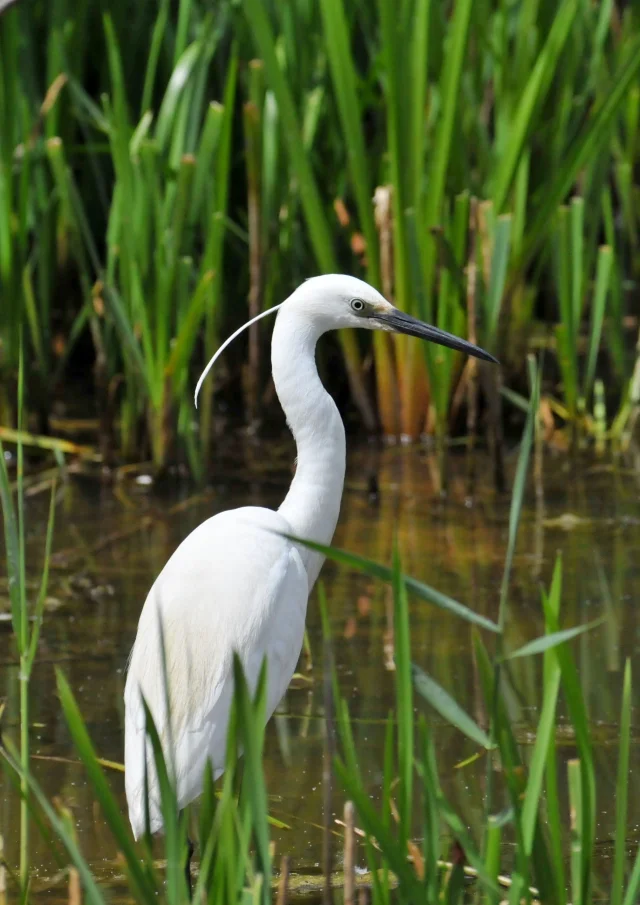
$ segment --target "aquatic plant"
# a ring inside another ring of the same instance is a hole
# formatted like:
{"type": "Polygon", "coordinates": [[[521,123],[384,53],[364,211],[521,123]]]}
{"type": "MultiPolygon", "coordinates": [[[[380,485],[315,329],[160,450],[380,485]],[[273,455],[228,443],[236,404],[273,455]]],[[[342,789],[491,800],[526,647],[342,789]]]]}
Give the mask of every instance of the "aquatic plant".
{"type": "MultiPolygon", "coordinates": [[[[197,421],[189,404],[189,361],[210,357],[228,323],[236,323],[247,298],[251,312],[282,299],[304,277],[319,270],[361,274],[407,310],[486,345],[503,361],[503,375],[460,361],[457,354],[379,335],[361,341],[347,333],[339,339],[350,396],[367,431],[379,426],[387,436],[434,434],[440,442],[459,425],[463,403],[471,439],[485,423],[491,447],[501,457],[502,381],[522,382],[524,353],[532,343],[548,346],[563,380],[553,413],[591,436],[628,443],[640,408],[639,373],[629,355],[628,290],[639,272],[637,215],[632,204],[637,169],[640,45],[637,10],[627,4],[584,0],[526,2],[513,9],[496,0],[454,3],[411,0],[399,21],[389,0],[351,8],[341,0],[280,5],[254,0],[218,4],[215,12],[197,0],[139,8],[132,20],[126,4],[112,3],[106,21],[94,3],[36,2],[37,16],[16,3],[0,17],[0,116],[3,122],[0,165],[0,420],[9,425],[16,419],[10,403],[17,372],[17,330],[23,321],[30,346],[27,401],[45,432],[54,389],[64,395],[69,359],[95,364],[93,395],[85,402],[98,413],[102,453],[131,458],[150,454],[157,468],[183,457],[198,477],[204,473],[213,438],[213,384],[209,385],[197,421]]],[[[251,333],[244,386],[248,420],[260,420],[264,342],[257,328],[251,333]]]]}
{"type": "MultiPolygon", "coordinates": [[[[108,16],[105,21],[112,87],[104,128],[108,135],[116,175],[107,228],[108,251],[104,274],[106,303],[123,350],[126,388],[120,416],[124,450],[131,454],[139,442],[139,416],[146,416],[154,466],[164,468],[170,455],[172,433],[181,433],[193,455],[197,443],[190,436],[191,417],[185,408],[189,361],[201,326],[205,322],[205,345],[211,350],[215,343],[215,319],[221,292],[221,268],[228,189],[231,125],[236,79],[236,55],[230,59],[223,103],[208,103],[203,91],[220,37],[216,20],[205,22],[197,40],[175,49],[176,63],[154,121],[150,110],[142,108],[140,121],[131,120],[126,95],[120,43],[108,16]],[[193,248],[196,233],[204,238],[204,250],[196,257],[193,248]]],[[[160,10],[155,28],[161,30],[167,15],[167,3],[160,10]]],[[[153,91],[155,73],[149,69],[144,79],[153,91]]],[[[200,456],[192,455],[194,466],[200,456]]]]}
{"type": "MultiPolygon", "coordinates": [[[[546,231],[550,215],[584,171],[589,205],[596,212],[589,229],[589,243],[597,240],[614,131],[636,133],[633,81],[640,65],[632,15],[624,17],[626,49],[614,35],[614,6],[596,8],[583,2],[525,4],[514,17],[500,4],[457,3],[450,12],[446,5],[414,0],[399,21],[393,4],[383,2],[347,13],[341,0],[325,0],[320,6],[340,140],[330,148],[346,166],[335,188],[353,203],[351,214],[364,239],[367,277],[376,284],[393,287],[396,304],[448,329],[466,330],[512,366],[532,318],[537,289],[527,283],[526,269],[536,256],[538,284],[549,249],[557,247],[546,231]],[[382,275],[373,199],[376,186],[389,186],[392,211],[388,224],[394,272],[382,275]],[[354,52],[360,45],[357,35],[362,33],[366,51],[354,52]],[[377,95],[363,89],[378,81],[377,95]],[[622,125],[626,105],[629,126],[622,125]]],[[[400,338],[393,356],[382,342],[375,347],[379,404],[385,432],[416,436],[426,429],[446,433],[455,385],[462,378],[453,352],[416,349],[400,338]]],[[[282,77],[288,54],[275,55],[277,40],[259,0],[249,0],[244,6],[259,52],[266,60],[265,74],[279,103],[293,106],[282,77]]],[[[291,119],[287,142],[291,162],[301,181],[314,182],[299,146],[300,131],[291,119]]],[[[593,298],[593,339],[601,336],[603,283],[593,298]]],[[[316,202],[305,210],[311,233],[326,234],[316,202]]],[[[576,259],[572,265],[586,289],[591,274],[581,272],[590,262],[576,259]]],[[[620,323],[611,325],[620,349],[620,323]]],[[[314,245],[320,265],[325,266],[319,244],[314,245]]],[[[483,380],[487,393],[497,399],[497,392],[483,380]]],[[[592,380],[592,353],[586,370],[592,380]]],[[[560,296],[560,314],[565,317],[564,299],[560,296]]],[[[473,362],[462,377],[468,382],[473,362]]],[[[291,14],[305,15],[302,6],[291,14]]]]}
{"type": "MultiPolygon", "coordinates": [[[[61,290],[69,260],[70,226],[62,199],[57,197],[46,151],[47,127],[58,121],[60,99],[67,78],[59,69],[48,83],[46,91],[39,91],[33,80],[24,77],[23,58],[36,59],[40,52],[38,37],[30,24],[25,24],[14,9],[0,19],[0,424],[13,427],[17,418],[14,406],[22,327],[28,339],[31,353],[27,375],[30,392],[30,409],[38,414],[41,430],[46,430],[51,404],[51,391],[61,376],[65,363],[87,321],[86,310],[72,310],[61,290]],[[62,342],[55,325],[63,320],[69,331],[62,342]],[[63,344],[56,355],[53,348],[63,344]]],[[[56,33],[51,33],[49,46],[51,70],[56,68],[56,33]]]]}
{"type": "MultiPolygon", "coordinates": [[[[13,636],[19,661],[20,679],[20,736],[18,760],[21,772],[20,847],[19,881],[21,898],[26,899],[29,882],[29,811],[30,803],[27,777],[30,755],[29,730],[30,711],[29,704],[29,682],[37,652],[47,591],[51,545],[53,535],[55,506],[55,481],[52,489],[41,579],[35,600],[30,601],[27,593],[24,503],[24,456],[22,444],[17,443],[17,486],[15,498],[10,485],[3,446],[0,441],[0,500],[3,516],[3,527],[13,636]]],[[[23,356],[19,354],[17,422],[20,429],[23,414],[24,371],[23,356]]]]}

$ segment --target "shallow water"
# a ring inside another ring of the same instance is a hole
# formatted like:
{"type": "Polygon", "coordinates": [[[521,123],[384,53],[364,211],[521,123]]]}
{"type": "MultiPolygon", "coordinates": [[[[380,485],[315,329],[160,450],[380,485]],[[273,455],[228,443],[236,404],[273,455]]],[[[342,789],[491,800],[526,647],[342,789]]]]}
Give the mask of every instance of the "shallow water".
{"type": "MultiPolygon", "coordinates": [[[[60,666],[70,681],[101,757],[122,761],[124,668],[146,591],[176,545],[196,525],[219,510],[247,504],[278,506],[290,477],[286,444],[267,465],[259,450],[246,450],[205,495],[189,496],[187,490],[158,491],[130,481],[115,488],[77,477],[70,480],[59,503],[54,546],[56,557],[31,698],[33,770],[49,796],[59,798],[72,810],[81,847],[99,878],[112,882],[117,875],[116,851],[74,754],[54,690],[53,666],[60,666]]],[[[639,475],[598,462],[576,464],[564,457],[546,460],[542,495],[529,491],[516,554],[507,623],[507,646],[517,647],[541,632],[540,585],[548,585],[556,554],[564,557],[563,624],[569,626],[606,616],[604,626],[574,641],[574,651],[586,691],[598,765],[599,820],[597,830],[605,871],[613,831],[618,718],[624,662],[628,656],[640,678],[640,618],[638,609],[640,532],[639,475]]],[[[466,496],[466,459],[452,457],[450,491],[446,500],[434,496],[431,458],[421,450],[398,448],[352,450],[336,545],[388,563],[396,530],[406,571],[495,620],[497,613],[510,499],[483,485],[470,503],[466,496]],[[374,501],[367,491],[375,474],[380,494],[374,501]]],[[[277,852],[290,854],[294,872],[313,873],[321,862],[323,810],[322,772],[325,731],[319,610],[314,593],[307,617],[313,663],[303,658],[299,667],[305,678],[294,684],[268,728],[265,764],[271,812],[295,830],[276,833],[277,852]]],[[[322,571],[335,635],[334,652],[342,688],[349,698],[358,753],[373,796],[379,790],[385,717],[393,704],[388,588],[328,562],[322,571]]],[[[479,719],[483,713],[472,660],[470,626],[415,599],[411,603],[412,657],[479,719]]],[[[480,825],[484,761],[457,770],[454,766],[475,752],[472,744],[431,712],[443,783],[471,828],[480,825]]],[[[540,657],[513,662],[518,695],[512,704],[522,743],[532,745],[540,702],[540,657]]],[[[0,622],[0,697],[6,700],[3,728],[15,733],[18,717],[18,671],[8,622],[0,622]]],[[[0,826],[9,865],[18,862],[18,799],[0,773],[0,826]]],[[[35,885],[50,902],[55,890],[67,897],[63,883],[45,892],[56,866],[36,831],[31,835],[35,885]]],[[[640,743],[636,731],[631,756],[629,808],[630,844],[637,845],[640,820],[640,743]]],[[[31,546],[36,552],[42,541],[46,514],[45,493],[27,503],[31,546]]],[[[562,736],[562,703],[559,712],[559,744],[566,760],[574,753],[570,738],[562,736]]],[[[125,808],[121,773],[112,773],[112,784],[125,808]]],[[[342,795],[334,791],[334,816],[341,816],[342,795]]]]}

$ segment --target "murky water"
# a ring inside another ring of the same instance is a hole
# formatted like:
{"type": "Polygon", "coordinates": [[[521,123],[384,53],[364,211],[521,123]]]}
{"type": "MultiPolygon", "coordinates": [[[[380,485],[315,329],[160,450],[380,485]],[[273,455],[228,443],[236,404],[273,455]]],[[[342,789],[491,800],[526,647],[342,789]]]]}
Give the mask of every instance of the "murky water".
{"type": "MultiPolygon", "coordinates": [[[[154,491],[129,481],[115,490],[81,478],[71,479],[59,504],[54,546],[56,556],[44,629],[31,689],[33,770],[49,796],[61,799],[72,811],[82,849],[98,876],[106,881],[117,875],[116,851],[74,753],[54,691],[53,667],[61,666],[72,685],[100,755],[122,761],[124,668],[147,589],[176,545],[197,524],[218,510],[246,504],[278,506],[291,472],[286,464],[265,465],[260,453],[247,451],[238,470],[225,472],[211,492],[199,497],[154,491]]],[[[577,465],[563,457],[545,462],[544,498],[530,492],[518,542],[508,616],[508,646],[518,646],[541,632],[540,585],[548,585],[556,554],[564,558],[563,623],[571,626],[606,615],[604,626],[573,643],[586,693],[596,746],[599,804],[598,838],[605,861],[613,834],[617,728],[624,661],[629,656],[640,683],[640,518],[638,474],[594,462],[577,465]]],[[[390,563],[394,532],[398,534],[405,570],[491,618],[496,618],[510,498],[497,497],[489,485],[480,489],[471,506],[465,497],[465,460],[453,458],[450,494],[445,501],[434,497],[429,456],[414,449],[352,450],[336,545],[390,563]],[[368,496],[369,477],[376,474],[380,490],[377,501],[368,496]]],[[[311,872],[321,861],[323,812],[322,771],[325,732],[319,612],[314,594],[307,613],[312,659],[300,662],[305,678],[292,687],[267,732],[266,773],[272,813],[295,829],[276,833],[277,851],[290,853],[293,871],[311,872]]],[[[335,656],[343,691],[349,696],[360,760],[373,794],[380,788],[384,718],[393,704],[393,674],[390,670],[388,588],[328,563],[323,572],[335,634],[335,656]]],[[[423,602],[411,601],[412,656],[474,714],[480,715],[480,694],[471,656],[470,627],[423,602]]],[[[443,780],[449,794],[472,828],[481,820],[480,797],[485,768],[482,762],[458,770],[454,766],[474,752],[473,745],[431,713],[443,780]]],[[[513,661],[519,695],[512,704],[523,742],[532,742],[540,701],[540,658],[513,661]]],[[[0,697],[5,700],[4,729],[14,731],[18,721],[18,671],[8,622],[0,622],[0,697]]],[[[0,773],[0,825],[9,864],[18,864],[18,800],[0,773]]],[[[637,844],[640,819],[640,741],[631,749],[630,843],[637,844]]],[[[55,874],[55,864],[35,830],[31,849],[37,889],[55,874]]],[[[46,515],[44,494],[28,503],[28,521],[34,550],[41,543],[46,515]]],[[[121,773],[112,773],[112,784],[125,808],[121,773]]],[[[336,816],[341,814],[342,798],[338,789],[333,797],[336,816]]],[[[573,752],[569,738],[562,750],[569,758],[573,752]]],[[[280,462],[289,462],[286,448],[280,462]]]]}

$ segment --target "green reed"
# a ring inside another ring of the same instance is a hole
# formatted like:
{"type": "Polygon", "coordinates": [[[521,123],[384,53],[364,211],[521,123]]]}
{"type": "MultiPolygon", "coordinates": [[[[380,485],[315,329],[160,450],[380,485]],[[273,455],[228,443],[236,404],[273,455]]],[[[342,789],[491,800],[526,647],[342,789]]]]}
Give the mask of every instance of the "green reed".
{"type": "Polygon", "coordinates": [[[104,279],[108,304],[124,354],[126,389],[122,411],[124,449],[136,448],[138,419],[146,417],[154,465],[159,469],[166,464],[179,406],[185,400],[188,365],[202,321],[212,321],[220,293],[219,269],[223,239],[227,181],[229,125],[235,86],[235,64],[229,70],[226,103],[207,103],[203,90],[219,38],[213,19],[204,29],[200,38],[186,46],[177,61],[154,122],[150,111],[144,111],[139,122],[132,121],[128,109],[119,42],[109,18],[105,22],[112,88],[105,115],[116,177],[107,230],[109,244],[104,279]],[[194,261],[193,244],[196,230],[208,236],[204,254],[194,261]]]}
{"type": "MultiPolygon", "coordinates": [[[[640,273],[637,214],[633,206],[638,152],[640,33],[636,9],[613,2],[527,0],[514,11],[498,0],[454,3],[410,0],[399,17],[390,0],[350,7],[341,0],[297,1],[284,8],[258,0],[219,4],[214,11],[198,0],[130,9],[113,3],[105,21],[95,3],[55,0],[33,18],[18,4],[0,18],[0,116],[4,124],[0,144],[0,355],[3,422],[11,422],[10,385],[17,372],[16,324],[23,311],[34,365],[27,376],[28,398],[45,430],[52,388],[65,377],[69,357],[88,334],[95,350],[94,400],[104,435],[118,433],[117,451],[128,459],[148,449],[157,469],[185,454],[194,473],[201,475],[213,441],[213,382],[206,383],[199,423],[192,417],[188,361],[208,358],[247,297],[250,312],[283,299],[310,272],[347,271],[363,275],[407,310],[487,346],[503,361],[503,374],[465,361],[456,353],[378,334],[364,341],[348,332],[339,337],[351,395],[366,428],[414,438],[428,432],[442,440],[457,424],[464,404],[470,438],[480,429],[480,393],[486,397],[492,447],[501,447],[501,379],[521,376],[528,344],[546,323],[558,324],[555,346],[567,419],[587,425],[600,443],[604,434],[627,442],[640,409],[624,325],[627,286],[640,273]],[[367,341],[372,344],[373,376],[365,372],[367,341]],[[614,374],[614,386],[604,394],[601,372],[614,374]]],[[[246,386],[248,418],[259,414],[264,340],[256,328],[250,336],[246,386]]]]}
{"type": "MultiPolygon", "coordinates": [[[[176,42],[174,66],[153,111],[145,106],[158,91],[156,84],[160,46],[167,23],[168,3],[163,3],[152,26],[152,49],[146,69],[140,115],[131,109],[124,62],[130,52],[109,15],[104,20],[104,43],[107,50],[109,82],[99,110],[78,82],[73,86],[76,102],[85,112],[94,131],[106,137],[115,176],[106,219],[106,258],[99,259],[88,219],[78,191],[74,190],[72,210],[79,238],[77,260],[92,267],[96,288],[87,280],[82,287],[84,298],[100,303],[100,319],[93,334],[97,354],[111,373],[123,366],[124,382],[120,412],[121,449],[130,457],[148,437],[153,464],[160,470],[173,455],[178,437],[185,445],[193,470],[198,471],[200,461],[187,402],[188,365],[201,325],[205,323],[205,348],[210,355],[216,343],[216,314],[221,291],[221,264],[226,225],[231,126],[236,77],[235,55],[230,59],[222,103],[207,100],[206,88],[221,33],[221,23],[212,17],[203,21],[198,37],[184,46],[176,42]],[[205,246],[194,252],[201,236],[205,246]]],[[[202,441],[205,448],[210,441],[210,423],[203,424],[202,441]]],[[[59,169],[59,187],[73,177],[59,169]]]]}
{"type": "MultiPolygon", "coordinates": [[[[329,149],[346,168],[333,189],[350,200],[367,249],[365,275],[382,286],[373,199],[375,186],[390,184],[392,192],[393,291],[397,304],[428,319],[469,331],[513,368],[521,368],[523,335],[530,326],[537,288],[528,285],[525,267],[535,258],[538,278],[552,247],[547,226],[552,212],[584,172],[589,204],[601,209],[601,195],[619,153],[617,135],[635,134],[637,123],[633,84],[640,63],[636,21],[627,11],[621,35],[613,31],[614,4],[601,9],[586,2],[524,3],[517,16],[509,16],[501,3],[457,4],[452,15],[427,0],[413,0],[398,19],[394,5],[384,2],[347,12],[342,0],[324,0],[320,6],[340,140],[329,149]],[[379,82],[377,102],[363,87],[379,82]],[[479,202],[466,208],[465,189],[479,202]]],[[[385,431],[416,436],[426,428],[445,434],[460,370],[455,353],[425,347],[426,375],[420,352],[400,338],[391,364],[387,344],[375,344],[379,405],[385,431]],[[400,425],[392,401],[400,395],[400,425]]],[[[266,76],[279,100],[287,90],[282,78],[287,64],[275,54],[279,34],[271,31],[262,5],[252,0],[244,6],[260,53],[267,59],[266,76]]],[[[300,132],[287,96],[288,148],[292,165],[306,185],[314,182],[300,147],[300,132]]],[[[326,219],[313,195],[307,209],[308,228],[315,235],[319,265],[326,269],[326,219]]],[[[599,291],[593,300],[593,324],[601,323],[601,294],[608,262],[602,259],[599,291]]],[[[622,236],[624,246],[634,237],[632,213],[628,212],[629,236],[622,236]]],[[[601,222],[599,212],[590,225],[593,238],[601,222]]],[[[591,349],[586,381],[593,381],[591,349]]],[[[628,165],[616,170],[630,179],[628,165]]],[[[499,398],[489,382],[485,391],[499,398]]],[[[303,6],[290,15],[304,16],[303,6]]],[[[324,115],[333,123],[331,107],[324,115]]]]}
{"type": "MultiPolygon", "coordinates": [[[[564,398],[569,417],[574,423],[578,415],[585,415],[593,392],[597,359],[607,307],[612,274],[613,252],[611,246],[588,247],[590,236],[585,236],[584,199],[575,196],[568,207],[560,207],[557,216],[555,252],[555,273],[561,320],[556,329],[558,362],[562,376],[564,398]],[[579,349],[582,336],[581,327],[585,310],[590,310],[590,323],[588,328],[586,361],[581,376],[579,349]],[[587,295],[591,297],[591,305],[585,305],[587,295]]],[[[612,333],[617,333],[616,325],[611,324],[612,333]]]]}
{"type": "MultiPolygon", "coordinates": [[[[23,776],[21,783],[22,803],[20,813],[20,858],[19,873],[21,898],[26,897],[29,881],[29,808],[28,785],[24,777],[29,768],[29,683],[38,647],[48,583],[49,565],[55,513],[55,483],[52,489],[44,552],[44,559],[39,589],[34,602],[27,598],[24,499],[24,453],[20,440],[17,445],[17,490],[14,498],[9,480],[3,445],[0,441],[0,501],[2,505],[6,564],[11,610],[11,621],[19,666],[20,733],[19,760],[23,776]]],[[[24,368],[22,355],[20,355],[18,381],[18,426],[20,431],[24,404],[24,368]]]]}
{"type": "Polygon", "coordinates": [[[51,378],[51,326],[55,281],[53,251],[55,210],[50,201],[50,185],[40,132],[43,109],[55,105],[55,85],[48,102],[38,97],[32,86],[19,78],[21,46],[28,55],[35,50],[33,32],[26,26],[21,10],[14,8],[3,17],[0,34],[0,421],[10,426],[15,423],[13,398],[18,367],[20,326],[23,322],[28,327],[37,369],[38,405],[44,413],[48,410],[48,383],[51,378]]]}
{"type": "MultiPolygon", "coordinates": [[[[297,39],[303,35],[313,36],[314,32],[314,13],[311,5],[301,4],[292,10],[294,22],[293,30],[285,31],[284,14],[280,23],[283,30],[282,39],[278,40],[269,21],[268,12],[261,0],[246,0],[245,11],[252,35],[264,65],[265,75],[277,107],[277,114],[282,123],[282,141],[287,150],[291,168],[291,177],[296,179],[299,201],[305,220],[314,257],[314,270],[322,272],[336,272],[340,270],[326,205],[321,196],[318,180],[308,156],[316,134],[317,118],[315,124],[303,115],[305,107],[307,114],[318,110],[318,101],[324,101],[325,88],[319,96],[314,89],[316,75],[311,66],[315,61],[317,67],[322,68],[322,59],[319,48],[315,44],[307,55],[301,55],[297,39]],[[294,77],[290,84],[283,71],[283,62],[294,77]],[[297,99],[291,85],[297,85],[297,99]]],[[[370,428],[374,427],[374,417],[364,384],[357,341],[352,331],[341,332],[340,340],[352,394],[366,426],[370,428]]]]}

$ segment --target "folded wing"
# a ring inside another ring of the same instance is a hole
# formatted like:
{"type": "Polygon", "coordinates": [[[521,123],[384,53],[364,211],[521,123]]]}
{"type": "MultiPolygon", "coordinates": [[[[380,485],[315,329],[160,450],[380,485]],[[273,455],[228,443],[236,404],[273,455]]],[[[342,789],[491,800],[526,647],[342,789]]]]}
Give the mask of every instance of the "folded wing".
{"type": "MultiPolygon", "coordinates": [[[[175,551],[151,589],[142,611],[132,652],[125,691],[125,783],[131,823],[137,838],[144,829],[145,722],[141,694],[148,704],[161,738],[166,759],[175,778],[180,809],[200,794],[205,762],[210,759],[216,777],[224,770],[228,718],[233,694],[232,660],[234,650],[239,655],[251,689],[255,687],[264,656],[268,663],[268,719],[284,694],[295,669],[302,645],[308,594],[308,578],[297,547],[280,535],[292,532],[284,518],[271,510],[249,507],[223,512],[197,527],[175,551]]],[[[157,781],[148,741],[146,747],[152,833],[162,828],[157,781]]]]}

